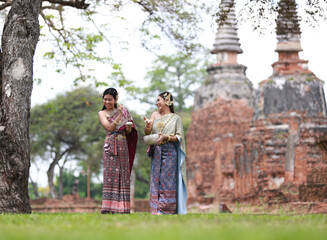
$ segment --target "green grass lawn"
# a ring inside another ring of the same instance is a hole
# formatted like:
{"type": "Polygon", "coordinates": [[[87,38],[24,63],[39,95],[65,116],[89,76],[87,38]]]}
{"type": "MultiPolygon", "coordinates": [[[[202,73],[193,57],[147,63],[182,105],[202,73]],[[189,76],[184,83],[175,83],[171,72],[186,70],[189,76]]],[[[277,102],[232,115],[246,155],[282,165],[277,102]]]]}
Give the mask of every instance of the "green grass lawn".
{"type": "Polygon", "coordinates": [[[215,214],[198,214],[153,216],[147,213],[138,213],[127,215],[76,214],[65,213],[59,214],[35,214],[23,215],[0,214],[0,239],[55,239],[59,240],[68,239],[118,239],[122,240],[129,239],[141,240],[184,239],[217,239],[224,240],[228,239],[245,240],[265,239],[264,240],[276,239],[299,240],[304,239],[308,240],[327,239],[327,215],[298,215],[292,216],[280,215],[276,216],[266,215],[215,214]]]}

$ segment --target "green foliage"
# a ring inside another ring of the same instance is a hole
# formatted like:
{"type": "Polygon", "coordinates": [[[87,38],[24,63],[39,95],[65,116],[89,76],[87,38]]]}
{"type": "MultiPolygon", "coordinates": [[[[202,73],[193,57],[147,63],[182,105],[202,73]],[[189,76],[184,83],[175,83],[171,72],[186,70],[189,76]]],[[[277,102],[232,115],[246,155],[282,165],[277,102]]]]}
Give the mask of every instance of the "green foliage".
{"type": "Polygon", "coordinates": [[[112,215],[90,214],[81,214],[58,213],[54,214],[6,214],[0,215],[0,224],[1,238],[9,240],[14,239],[34,240],[43,239],[71,239],[69,240],[99,239],[122,240],[120,239],[147,240],[153,239],[160,240],[182,239],[195,240],[201,239],[256,240],[262,239],[273,240],[295,240],[316,239],[314,240],[326,239],[327,229],[327,215],[297,215],[293,216],[281,215],[277,216],[269,215],[262,215],[212,214],[195,214],[179,215],[153,216],[148,213],[139,213],[127,215],[116,214],[112,215]]]}
{"type": "Polygon", "coordinates": [[[189,100],[192,101],[195,88],[199,86],[204,80],[206,76],[207,55],[199,57],[186,55],[181,52],[170,56],[161,55],[155,60],[152,68],[148,72],[146,77],[149,83],[147,87],[138,89],[136,96],[142,101],[152,105],[155,104],[156,97],[162,92],[166,91],[170,91],[174,98],[174,106],[176,111],[182,111],[186,106],[185,100],[189,100]]]}
{"type": "Polygon", "coordinates": [[[192,116],[192,108],[187,108],[189,109],[184,109],[184,111],[183,112],[179,112],[177,113],[181,118],[184,131],[185,137],[186,137],[189,126],[191,124],[192,116]]]}
{"type": "Polygon", "coordinates": [[[104,136],[104,131],[99,123],[97,113],[102,108],[101,95],[96,91],[89,87],[82,87],[57,96],[54,100],[51,100],[47,103],[35,106],[31,109],[30,128],[31,158],[34,163],[39,164],[36,160],[40,158],[50,165],[51,163],[63,165],[68,161],[81,161],[81,166],[85,169],[90,168],[92,172],[98,173],[100,169],[100,163],[102,159],[102,148],[104,136]]]}
{"type": "MultiPolygon", "coordinates": [[[[82,197],[83,198],[87,196],[87,176],[84,174],[80,173],[78,177],[75,177],[73,171],[65,170],[64,169],[62,177],[63,181],[63,193],[64,195],[72,193],[74,185],[76,180],[78,180],[78,188],[77,190],[81,198],[82,197]]],[[[101,183],[93,183],[91,180],[90,187],[90,192],[91,198],[98,200],[102,200],[102,188],[103,184],[101,183]]],[[[59,190],[59,186],[56,184],[57,190],[58,192],[59,190]]],[[[58,176],[56,181],[57,184],[59,182],[58,176]]]]}
{"type": "MultiPolygon", "coordinates": [[[[105,39],[103,34],[97,29],[93,27],[91,16],[97,12],[91,12],[83,18],[83,15],[79,16],[74,16],[75,19],[79,18],[82,25],[76,26],[69,23],[69,19],[72,15],[71,11],[67,16],[64,7],[58,7],[57,10],[44,8],[41,13],[43,21],[41,21],[41,40],[52,43],[52,49],[44,54],[45,59],[52,62],[58,68],[57,72],[64,73],[63,67],[75,66],[79,73],[74,80],[74,84],[76,85],[80,82],[84,82],[90,79],[95,81],[95,75],[89,68],[90,65],[103,64],[109,65],[113,63],[112,57],[108,54],[103,54],[103,51],[98,50],[100,45],[102,47],[105,39]],[[51,15],[47,13],[51,11],[51,15]]],[[[111,73],[108,70],[108,75],[111,73]]]]}
{"type": "Polygon", "coordinates": [[[135,162],[134,163],[133,170],[135,173],[135,198],[144,198],[148,197],[149,187],[150,174],[151,160],[146,154],[147,145],[145,144],[143,140],[144,132],[144,123],[143,116],[138,115],[135,113],[131,113],[137,130],[138,130],[138,142],[136,152],[135,162]]]}
{"type": "Polygon", "coordinates": [[[164,38],[169,39],[172,44],[183,51],[189,53],[198,47],[197,34],[199,28],[197,23],[201,22],[201,14],[207,9],[204,3],[192,3],[186,0],[173,1],[161,0],[147,0],[143,1],[125,0],[102,1],[92,0],[88,4],[77,2],[72,3],[71,8],[61,5],[60,3],[50,6],[44,1],[41,13],[41,39],[45,42],[52,42],[53,46],[50,51],[44,54],[45,59],[52,61],[63,74],[63,67],[72,66],[77,69],[79,73],[74,80],[75,84],[89,80],[97,84],[96,72],[90,72],[87,66],[93,65],[106,67],[105,77],[110,77],[111,82],[115,81],[121,86],[128,86],[132,91],[132,87],[125,80],[123,72],[118,62],[113,59],[111,47],[126,49],[126,39],[116,42],[117,39],[123,38],[121,32],[116,35],[112,29],[117,25],[126,25],[126,19],[130,20],[135,17],[129,15],[130,8],[133,8],[135,14],[140,15],[134,20],[139,21],[139,29],[141,33],[141,45],[154,51],[164,38]],[[77,12],[73,8],[82,9],[77,12]]]}
{"type": "Polygon", "coordinates": [[[36,199],[36,197],[33,190],[33,186],[30,182],[28,185],[29,198],[32,200],[36,199]]]}
{"type": "MultiPolygon", "coordinates": [[[[302,1],[286,0],[278,1],[256,0],[250,1],[245,1],[245,3],[241,4],[239,13],[238,18],[241,23],[247,22],[251,24],[253,30],[257,30],[262,33],[266,32],[273,32],[276,30],[280,33],[283,32],[300,32],[297,23],[292,19],[294,16],[290,10],[289,12],[289,7],[293,7],[296,3],[296,8],[301,21],[306,24],[313,27],[318,26],[321,21],[326,21],[327,5],[327,0],[319,1],[310,1],[312,0],[302,1]],[[285,14],[286,19],[289,20],[287,29],[275,29],[276,24],[277,13],[281,13],[281,12],[285,14]],[[283,3],[281,6],[281,1],[283,3]]],[[[226,18],[226,14],[228,13],[228,10],[222,11],[217,14],[218,18],[217,23],[222,24],[226,18]]]]}

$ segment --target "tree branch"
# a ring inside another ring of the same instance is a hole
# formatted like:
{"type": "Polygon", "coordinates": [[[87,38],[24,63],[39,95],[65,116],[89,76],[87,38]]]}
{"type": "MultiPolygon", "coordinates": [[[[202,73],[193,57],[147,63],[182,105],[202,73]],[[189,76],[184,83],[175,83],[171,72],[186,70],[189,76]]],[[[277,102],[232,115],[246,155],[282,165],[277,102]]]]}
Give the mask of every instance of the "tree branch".
{"type": "MultiPolygon", "coordinates": [[[[90,4],[85,3],[85,0],[43,0],[43,2],[48,2],[52,4],[58,4],[62,6],[68,6],[73,7],[79,9],[84,9],[88,8],[90,4]]],[[[1,0],[1,2],[6,2],[2,4],[0,6],[0,11],[12,5],[13,1],[8,2],[6,1],[1,0]]],[[[55,9],[55,7],[51,6],[44,6],[46,7],[42,7],[42,9],[50,8],[51,9],[55,9]]]]}
{"type": "Polygon", "coordinates": [[[85,3],[85,0],[43,0],[43,2],[48,2],[54,4],[59,4],[63,6],[68,6],[80,9],[87,9],[90,4],[85,3]]]}
{"type": "Polygon", "coordinates": [[[51,5],[49,6],[42,6],[41,10],[49,9],[54,10],[60,11],[60,6],[51,5]]]}
{"type": "Polygon", "coordinates": [[[147,4],[141,1],[132,1],[135,3],[139,5],[147,12],[151,15],[155,13],[154,12],[152,8],[151,10],[147,5],[147,4]]]}
{"type": "Polygon", "coordinates": [[[6,2],[8,3],[1,4],[0,7],[0,11],[12,5],[13,2],[6,2]]]}

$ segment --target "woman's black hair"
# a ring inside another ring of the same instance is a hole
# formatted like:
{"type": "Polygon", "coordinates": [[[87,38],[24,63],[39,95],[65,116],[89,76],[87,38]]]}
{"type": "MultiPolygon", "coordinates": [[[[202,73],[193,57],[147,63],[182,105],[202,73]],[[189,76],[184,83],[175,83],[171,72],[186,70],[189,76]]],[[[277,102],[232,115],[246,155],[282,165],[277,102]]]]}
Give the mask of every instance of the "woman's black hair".
{"type": "MultiPolygon", "coordinates": [[[[170,99],[168,100],[173,101],[173,98],[172,93],[171,95],[170,93],[166,91],[159,94],[159,96],[163,98],[165,101],[165,95],[166,97],[169,93],[170,94],[170,98],[170,99]]],[[[169,106],[171,113],[175,113],[174,109],[174,105],[172,104],[173,105],[169,106]]]]}
{"type": "MultiPolygon", "coordinates": [[[[108,88],[103,92],[103,96],[102,98],[103,100],[104,96],[109,94],[110,95],[116,100],[117,100],[118,94],[117,90],[114,88],[108,88]]],[[[105,104],[102,109],[103,110],[105,110],[106,109],[105,104]]],[[[117,108],[117,103],[116,104],[115,102],[114,107],[117,108]]]]}

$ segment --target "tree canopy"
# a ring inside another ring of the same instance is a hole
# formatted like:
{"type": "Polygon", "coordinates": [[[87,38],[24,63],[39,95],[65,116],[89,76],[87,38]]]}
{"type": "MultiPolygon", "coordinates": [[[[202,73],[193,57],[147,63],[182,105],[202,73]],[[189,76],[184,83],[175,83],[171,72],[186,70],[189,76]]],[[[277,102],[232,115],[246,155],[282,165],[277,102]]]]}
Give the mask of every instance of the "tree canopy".
{"type": "Polygon", "coordinates": [[[190,56],[181,52],[171,55],[161,55],[154,61],[152,66],[147,73],[146,78],[148,82],[147,87],[139,88],[136,95],[141,101],[154,106],[156,98],[161,92],[168,91],[172,92],[174,97],[175,111],[182,111],[186,106],[186,100],[193,101],[193,93],[196,88],[199,87],[206,77],[206,69],[208,62],[205,56],[209,56],[209,51],[207,51],[207,55],[201,55],[201,58],[194,55],[190,56]]]}
{"type": "Polygon", "coordinates": [[[89,87],[83,87],[62,94],[47,103],[35,106],[31,109],[30,130],[31,152],[32,160],[36,161],[37,158],[41,158],[49,164],[48,173],[48,181],[51,193],[53,197],[57,197],[53,182],[54,174],[54,170],[56,166],[63,168],[66,163],[73,160],[80,162],[84,169],[90,168],[91,172],[99,172],[102,155],[102,148],[104,132],[99,123],[97,113],[101,108],[101,95],[96,91],[89,87]]]}

